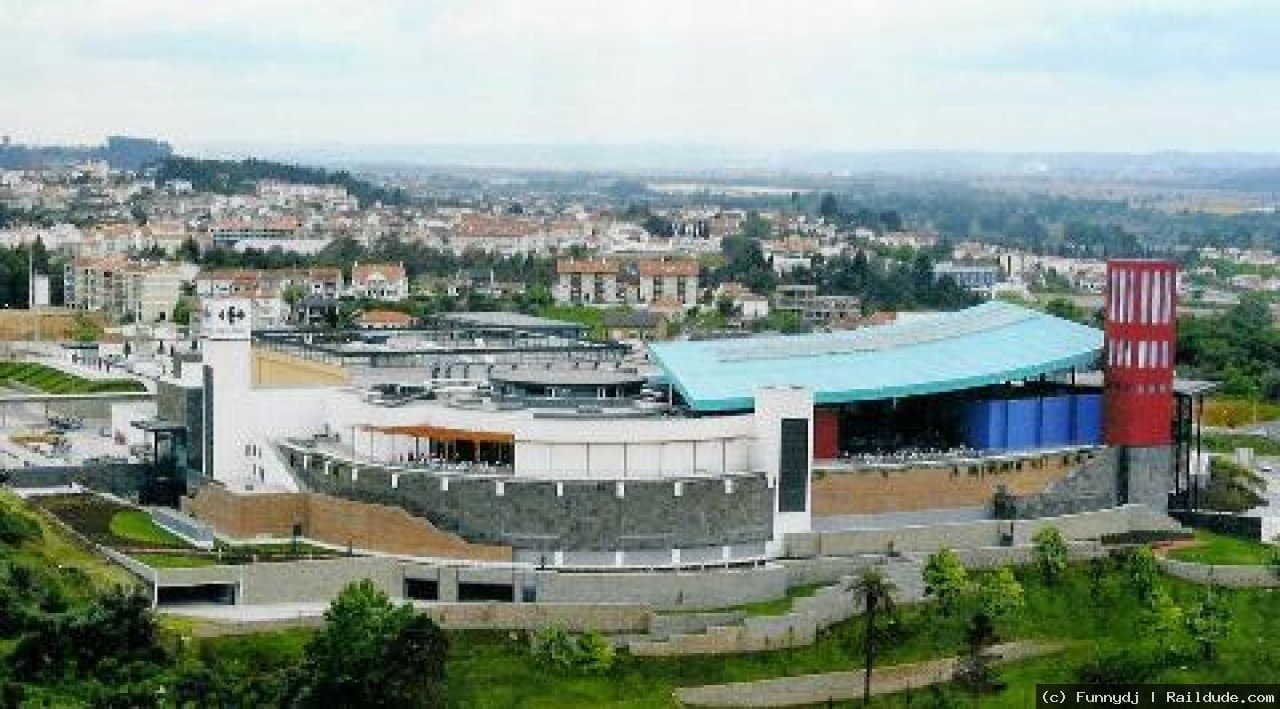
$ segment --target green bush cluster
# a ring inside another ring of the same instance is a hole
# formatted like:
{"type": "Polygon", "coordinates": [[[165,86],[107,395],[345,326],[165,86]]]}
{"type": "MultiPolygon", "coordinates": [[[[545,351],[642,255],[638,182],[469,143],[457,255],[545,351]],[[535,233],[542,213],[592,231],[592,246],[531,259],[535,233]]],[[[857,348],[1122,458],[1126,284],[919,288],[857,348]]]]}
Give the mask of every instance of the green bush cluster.
{"type": "Polygon", "coordinates": [[[591,630],[581,634],[571,634],[561,626],[549,626],[535,633],[532,639],[531,653],[540,663],[567,673],[590,674],[599,674],[609,671],[616,661],[616,651],[612,644],[599,632],[591,630]]]}
{"type": "Polygon", "coordinates": [[[14,546],[39,539],[42,533],[38,523],[34,520],[26,516],[4,507],[0,507],[0,543],[14,546]]]}

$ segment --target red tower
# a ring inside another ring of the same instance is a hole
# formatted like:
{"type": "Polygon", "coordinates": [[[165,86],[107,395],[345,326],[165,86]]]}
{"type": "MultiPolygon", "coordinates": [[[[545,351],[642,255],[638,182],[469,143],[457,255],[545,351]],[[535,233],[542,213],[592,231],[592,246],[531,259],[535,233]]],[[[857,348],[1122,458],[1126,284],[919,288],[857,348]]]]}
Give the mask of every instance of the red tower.
{"type": "Polygon", "coordinates": [[[1104,434],[1108,445],[1147,446],[1169,445],[1172,441],[1173,391],[1176,332],[1176,297],[1177,265],[1169,261],[1125,259],[1108,261],[1105,318],[1105,411],[1104,434]]]}

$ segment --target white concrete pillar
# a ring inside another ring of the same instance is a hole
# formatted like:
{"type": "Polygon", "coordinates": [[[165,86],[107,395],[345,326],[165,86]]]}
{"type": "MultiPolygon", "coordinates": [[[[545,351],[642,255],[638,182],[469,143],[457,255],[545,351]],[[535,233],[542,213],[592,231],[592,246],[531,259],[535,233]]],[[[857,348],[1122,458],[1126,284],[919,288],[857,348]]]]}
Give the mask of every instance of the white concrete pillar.
{"type": "Polygon", "coordinates": [[[772,552],[780,551],[783,534],[811,531],[812,467],[812,435],[813,391],[803,387],[766,387],[757,390],[755,397],[755,468],[765,470],[774,488],[774,510],[772,552]],[[795,478],[784,478],[782,466],[784,428],[789,431],[801,445],[799,450],[793,451],[800,475],[795,478]]]}

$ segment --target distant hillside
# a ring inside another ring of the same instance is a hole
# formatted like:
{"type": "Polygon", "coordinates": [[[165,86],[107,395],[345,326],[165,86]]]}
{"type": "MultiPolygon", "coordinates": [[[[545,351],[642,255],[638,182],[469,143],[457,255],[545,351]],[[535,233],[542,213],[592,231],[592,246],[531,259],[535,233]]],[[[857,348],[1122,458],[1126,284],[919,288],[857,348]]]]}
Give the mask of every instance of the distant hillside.
{"type": "Polygon", "coordinates": [[[1280,168],[1264,168],[1253,170],[1241,171],[1219,181],[1215,186],[1225,189],[1252,192],[1275,192],[1280,191],[1280,168]]]}
{"type": "Polygon", "coordinates": [[[358,200],[362,207],[378,202],[387,205],[398,205],[407,203],[407,195],[400,189],[381,186],[355,177],[346,171],[334,171],[268,161],[251,158],[239,161],[207,159],[173,156],[160,161],[158,165],[157,181],[182,180],[190,181],[196,190],[226,194],[245,194],[254,192],[256,182],[263,180],[276,180],[294,183],[339,185],[358,200]]]}
{"type": "Polygon", "coordinates": [[[139,170],[142,166],[172,156],[172,148],[168,143],[152,139],[111,136],[103,146],[43,146],[12,144],[0,144],[0,168],[13,169],[40,169],[63,166],[94,160],[105,160],[113,168],[127,170],[139,170]]]}

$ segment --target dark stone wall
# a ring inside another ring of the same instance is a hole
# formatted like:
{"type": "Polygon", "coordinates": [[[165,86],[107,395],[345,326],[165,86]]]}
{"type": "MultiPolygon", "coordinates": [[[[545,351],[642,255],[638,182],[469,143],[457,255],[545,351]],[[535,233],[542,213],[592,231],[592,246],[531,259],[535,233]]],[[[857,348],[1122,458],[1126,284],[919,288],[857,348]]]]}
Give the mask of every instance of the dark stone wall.
{"type": "Polygon", "coordinates": [[[348,499],[400,507],[474,543],[502,544],[525,550],[599,551],[682,548],[763,542],[771,537],[773,494],[763,474],[733,478],[732,491],[727,493],[724,479],[682,481],[681,497],[675,495],[675,481],[627,481],[621,498],[613,482],[564,481],[562,495],[558,495],[555,481],[504,480],[500,495],[496,479],[449,478],[448,490],[441,490],[441,477],[430,473],[401,474],[393,489],[391,472],[374,467],[361,466],[353,483],[350,466],[333,463],[327,476],[323,471],[322,455],[310,454],[308,467],[303,469],[301,453],[283,451],[298,479],[310,490],[348,499]]]}
{"type": "Polygon", "coordinates": [[[1262,522],[1261,517],[1240,515],[1231,513],[1204,511],[1170,510],[1169,515],[1183,524],[1189,526],[1211,530],[1218,533],[1255,541],[1263,541],[1262,522]]]}
{"type": "Polygon", "coordinates": [[[1017,496],[997,493],[994,505],[995,517],[1002,519],[1030,519],[1071,514],[1108,508],[1124,504],[1144,504],[1156,511],[1164,512],[1168,505],[1168,495],[1172,487],[1172,447],[1163,446],[1142,448],[1120,447],[1103,449],[1093,458],[1041,493],[1017,496]]]}
{"type": "Polygon", "coordinates": [[[143,463],[109,463],[78,466],[37,466],[0,469],[0,478],[13,488],[30,488],[63,486],[75,483],[94,490],[105,492],[144,503],[174,505],[185,488],[180,481],[163,471],[156,470],[152,465],[143,463]]]}

